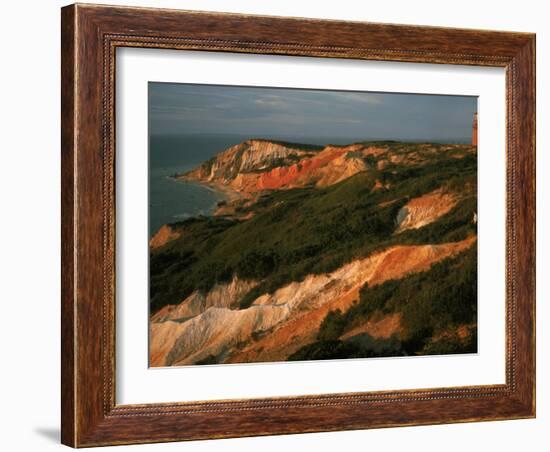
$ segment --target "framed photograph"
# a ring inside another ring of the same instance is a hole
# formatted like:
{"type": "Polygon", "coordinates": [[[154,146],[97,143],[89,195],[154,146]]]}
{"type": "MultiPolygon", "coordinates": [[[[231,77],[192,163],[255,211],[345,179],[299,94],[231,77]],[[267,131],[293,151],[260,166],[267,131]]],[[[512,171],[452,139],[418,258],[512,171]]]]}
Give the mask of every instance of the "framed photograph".
{"type": "Polygon", "coordinates": [[[523,418],[535,417],[535,38],[533,34],[75,4],[62,8],[62,443],[78,447],[523,418]]]}

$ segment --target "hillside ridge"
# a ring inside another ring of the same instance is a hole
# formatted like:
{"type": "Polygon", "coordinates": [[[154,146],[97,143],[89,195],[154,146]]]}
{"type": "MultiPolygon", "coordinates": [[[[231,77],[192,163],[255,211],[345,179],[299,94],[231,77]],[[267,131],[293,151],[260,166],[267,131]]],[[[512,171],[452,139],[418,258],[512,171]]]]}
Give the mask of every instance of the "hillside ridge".
{"type": "Polygon", "coordinates": [[[285,360],[467,352],[475,349],[476,300],[477,176],[477,146],[459,144],[384,142],[359,142],[346,145],[310,146],[252,138],[226,149],[176,179],[206,184],[228,195],[211,216],[200,216],[163,226],[150,243],[151,362],[154,366],[285,360]]]}

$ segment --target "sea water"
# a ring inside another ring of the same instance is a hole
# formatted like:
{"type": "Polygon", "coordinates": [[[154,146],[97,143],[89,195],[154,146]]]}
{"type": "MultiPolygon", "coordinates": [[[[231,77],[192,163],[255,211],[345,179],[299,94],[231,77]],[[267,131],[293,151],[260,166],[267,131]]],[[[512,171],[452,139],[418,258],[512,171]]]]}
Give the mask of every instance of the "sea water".
{"type": "Polygon", "coordinates": [[[224,195],[215,191],[209,187],[198,183],[185,181],[178,181],[171,176],[194,169],[206,160],[230,147],[247,139],[247,137],[234,135],[217,135],[187,135],[151,136],[149,143],[149,234],[151,237],[162,225],[179,221],[195,216],[211,214],[220,200],[224,199],[224,195]]]}

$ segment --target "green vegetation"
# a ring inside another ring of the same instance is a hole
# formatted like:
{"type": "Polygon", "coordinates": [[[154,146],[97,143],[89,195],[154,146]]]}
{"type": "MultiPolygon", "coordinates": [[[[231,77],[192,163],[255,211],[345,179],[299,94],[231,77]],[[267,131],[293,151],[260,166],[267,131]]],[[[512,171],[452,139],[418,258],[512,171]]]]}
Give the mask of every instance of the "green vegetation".
{"type": "Polygon", "coordinates": [[[216,356],[212,355],[208,355],[207,357],[203,359],[196,362],[195,364],[198,365],[203,365],[218,364],[218,360],[216,356]]]}
{"type": "Polygon", "coordinates": [[[342,314],[342,313],[339,309],[334,311],[330,311],[325,318],[322,323],[318,335],[318,341],[330,341],[337,340],[344,332],[346,325],[346,318],[342,314]]]}
{"type": "MultiPolygon", "coordinates": [[[[333,271],[351,260],[369,255],[375,251],[396,244],[413,244],[434,243],[461,240],[477,231],[471,217],[476,210],[475,184],[476,180],[476,156],[469,155],[461,159],[449,158],[443,151],[424,163],[413,165],[388,164],[383,170],[372,169],[325,188],[306,188],[266,192],[253,206],[241,208],[242,213],[252,212],[252,218],[242,221],[219,217],[200,217],[173,224],[172,227],[185,229],[181,237],[152,252],[150,258],[150,296],[152,313],[168,304],[177,304],[195,290],[207,291],[218,282],[229,281],[235,274],[244,279],[261,280],[260,284],[244,296],[237,307],[246,308],[261,294],[270,293],[292,281],[301,281],[307,275],[333,271]],[[436,222],[422,228],[395,234],[397,212],[410,199],[441,187],[461,193],[463,198],[451,211],[436,222]],[[377,180],[389,185],[388,189],[371,190],[377,180]]],[[[416,144],[387,143],[397,149],[421,146],[416,144]]],[[[329,332],[325,342],[332,341],[336,332],[329,332]]]]}
{"type": "Polygon", "coordinates": [[[470,328],[464,340],[458,337],[456,331],[459,326],[475,324],[477,317],[477,247],[472,247],[455,257],[446,259],[433,265],[429,270],[411,275],[399,280],[390,280],[373,287],[366,285],[361,289],[359,302],[352,306],[347,312],[333,311],[327,315],[321,325],[318,335],[318,341],[299,350],[288,359],[331,359],[343,350],[350,351],[350,347],[355,347],[349,357],[362,357],[425,354],[441,354],[475,352],[477,348],[477,338],[474,328],[470,328]],[[396,312],[401,314],[402,331],[399,346],[390,351],[386,349],[381,352],[371,344],[360,346],[351,339],[345,341],[339,340],[342,334],[371,320],[396,312]]]}
{"type": "Polygon", "coordinates": [[[320,360],[333,359],[355,358],[362,357],[371,357],[375,356],[368,351],[361,350],[361,347],[351,343],[337,340],[329,340],[325,341],[320,341],[306,346],[289,356],[288,361],[320,360]]]}
{"type": "Polygon", "coordinates": [[[401,356],[405,355],[401,347],[401,343],[397,338],[393,337],[386,339],[375,339],[367,334],[364,334],[359,337],[355,337],[345,341],[337,340],[318,341],[302,348],[288,357],[287,361],[321,360],[351,358],[363,358],[401,356]]]}
{"type": "Polygon", "coordinates": [[[419,354],[426,355],[453,354],[460,353],[477,353],[477,327],[470,327],[467,332],[467,336],[462,340],[456,332],[451,332],[450,334],[435,340],[433,339],[428,340],[426,344],[419,354]]]}

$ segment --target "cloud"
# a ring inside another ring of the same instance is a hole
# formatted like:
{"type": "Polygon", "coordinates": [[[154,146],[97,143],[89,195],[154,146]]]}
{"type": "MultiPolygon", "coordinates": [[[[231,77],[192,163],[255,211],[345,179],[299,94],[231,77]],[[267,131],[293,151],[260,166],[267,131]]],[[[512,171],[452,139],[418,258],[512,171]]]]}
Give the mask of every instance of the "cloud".
{"type": "Polygon", "coordinates": [[[152,130],[170,131],[184,128],[207,132],[230,132],[256,135],[261,133],[313,136],[371,136],[392,138],[401,137],[457,137],[469,135],[471,130],[471,117],[476,108],[476,98],[464,96],[448,96],[306,89],[153,83],[149,87],[149,110],[152,130]]]}
{"type": "Polygon", "coordinates": [[[377,94],[356,92],[332,92],[327,94],[336,98],[341,101],[345,101],[375,105],[379,105],[383,103],[381,95],[377,94]]]}
{"type": "Polygon", "coordinates": [[[288,104],[281,96],[275,95],[262,95],[254,100],[254,104],[267,107],[275,107],[284,108],[288,106],[288,104]]]}

